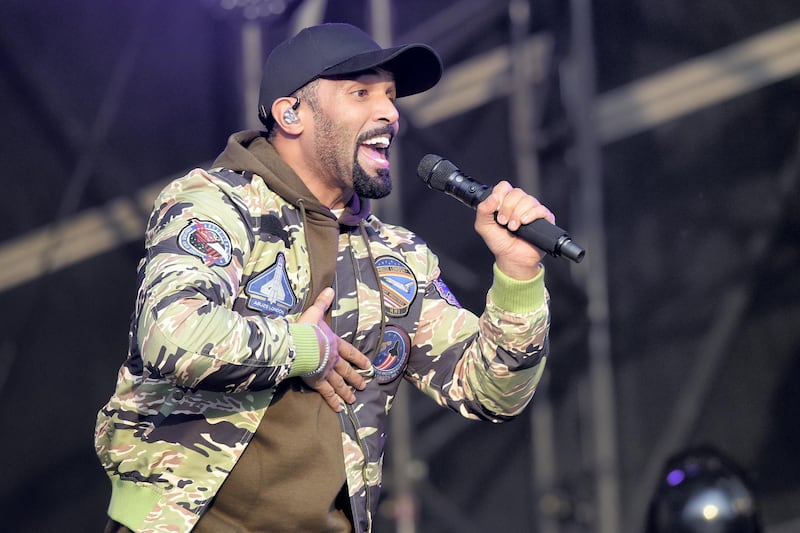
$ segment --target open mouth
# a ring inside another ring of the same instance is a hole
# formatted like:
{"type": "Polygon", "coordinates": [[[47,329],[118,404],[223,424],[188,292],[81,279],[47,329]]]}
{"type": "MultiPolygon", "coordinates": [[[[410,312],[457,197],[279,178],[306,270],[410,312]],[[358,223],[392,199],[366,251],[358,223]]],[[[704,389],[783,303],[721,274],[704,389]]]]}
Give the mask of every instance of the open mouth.
{"type": "Polygon", "coordinates": [[[359,147],[359,151],[367,158],[381,168],[388,168],[389,164],[389,147],[391,143],[391,135],[387,134],[378,134],[370,137],[362,141],[359,147]]]}

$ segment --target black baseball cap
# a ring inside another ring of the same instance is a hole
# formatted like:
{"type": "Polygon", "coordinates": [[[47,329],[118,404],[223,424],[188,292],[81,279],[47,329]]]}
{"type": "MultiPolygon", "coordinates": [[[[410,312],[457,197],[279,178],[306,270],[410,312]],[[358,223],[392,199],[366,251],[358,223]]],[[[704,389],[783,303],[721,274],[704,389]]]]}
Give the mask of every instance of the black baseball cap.
{"type": "Polygon", "coordinates": [[[259,99],[259,117],[266,126],[270,125],[272,104],[278,98],[290,95],[316,78],[352,74],[378,67],[384,68],[394,75],[397,97],[402,97],[425,91],[436,85],[442,74],[442,63],[438,54],[428,45],[417,43],[383,49],[363,30],[349,24],[339,23],[328,23],[305,28],[291,38],[277,45],[268,56],[264,66],[259,99]]]}

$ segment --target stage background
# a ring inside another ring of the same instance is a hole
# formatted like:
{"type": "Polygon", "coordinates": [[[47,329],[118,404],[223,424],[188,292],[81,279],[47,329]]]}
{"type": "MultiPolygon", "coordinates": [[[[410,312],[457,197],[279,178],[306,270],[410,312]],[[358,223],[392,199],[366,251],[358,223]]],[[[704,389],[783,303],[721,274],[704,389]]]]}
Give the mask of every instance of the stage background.
{"type": "Polygon", "coordinates": [[[3,530],[26,532],[101,531],[110,488],[92,450],[95,414],[111,393],[125,352],[144,225],[153,197],[168,179],[212,160],[231,133],[257,124],[252,100],[264,52],[305,23],[346,20],[373,33],[383,44],[424,40],[440,51],[448,71],[439,91],[402,102],[403,130],[394,150],[396,193],[376,206],[382,218],[416,230],[440,255],[446,280],[463,305],[480,313],[492,263],[472,229],[472,214],[453,200],[426,189],[414,172],[424,153],[439,153],[484,182],[508,179],[537,193],[588,253],[579,266],[554,257],[544,260],[553,309],[551,359],[533,407],[513,422],[498,426],[466,421],[407,389],[395,438],[390,444],[378,531],[444,531],[638,532],[664,460],[672,454],[699,444],[714,446],[742,466],[754,484],[767,532],[800,531],[800,423],[800,284],[798,175],[800,170],[800,4],[795,0],[688,1],[480,1],[114,0],[4,0],[0,5],[0,144],[3,171],[0,212],[0,455],[5,458],[0,490],[3,530]],[[410,500],[417,515],[397,514],[410,500]]]}

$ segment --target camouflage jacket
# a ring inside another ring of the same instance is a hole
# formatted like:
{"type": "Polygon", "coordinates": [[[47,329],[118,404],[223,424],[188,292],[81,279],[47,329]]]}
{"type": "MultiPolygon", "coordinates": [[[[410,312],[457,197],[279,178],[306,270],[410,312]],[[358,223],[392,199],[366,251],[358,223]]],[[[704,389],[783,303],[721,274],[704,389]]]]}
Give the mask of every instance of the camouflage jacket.
{"type": "MultiPolygon", "coordinates": [[[[254,434],[279,382],[315,369],[320,354],[313,328],[295,321],[310,299],[309,260],[304,246],[304,211],[273,192],[262,177],[249,172],[195,170],[170,184],[157,199],[146,236],[147,253],[139,268],[139,289],[131,331],[129,356],[119,371],[116,392],[98,414],[95,436],[96,451],[113,484],[109,516],[138,531],[191,531],[254,434]]],[[[495,269],[495,277],[480,318],[460,306],[442,280],[436,257],[415,234],[370,215],[340,226],[331,321],[334,331],[372,358],[375,372],[364,391],[356,391],[357,401],[340,414],[347,483],[356,531],[370,531],[380,492],[383,443],[388,426],[387,419],[401,376],[440,404],[470,418],[501,422],[520,413],[532,397],[546,361],[549,323],[548,298],[541,276],[529,282],[514,281],[495,269]]]]}

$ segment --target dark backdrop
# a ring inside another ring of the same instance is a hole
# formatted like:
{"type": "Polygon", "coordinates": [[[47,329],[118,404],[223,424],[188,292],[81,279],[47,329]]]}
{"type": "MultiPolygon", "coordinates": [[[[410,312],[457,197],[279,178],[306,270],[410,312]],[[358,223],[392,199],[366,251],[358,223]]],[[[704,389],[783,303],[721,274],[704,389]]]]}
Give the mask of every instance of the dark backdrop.
{"type": "MultiPolygon", "coordinates": [[[[12,531],[99,531],[110,489],[93,453],[92,435],[96,411],[112,392],[117,369],[124,358],[141,239],[114,216],[113,200],[135,200],[142,190],[216,156],[231,132],[244,128],[241,35],[248,11],[230,3],[205,0],[39,1],[8,0],[0,4],[0,137],[3,168],[0,235],[0,265],[23,265],[28,274],[0,289],[0,455],[5,458],[0,494],[4,527],[12,531]],[[74,224],[89,214],[100,217],[100,229],[110,231],[113,243],[63,268],[57,258],[102,238],[99,230],[81,230],[74,224]],[[61,224],[74,233],[45,233],[61,224]]],[[[774,527],[800,517],[798,393],[794,384],[800,377],[800,311],[798,169],[799,79],[796,74],[601,145],[604,239],[586,248],[606,246],[620,497],[627,530],[637,532],[644,492],[643,474],[673,427],[683,432],[671,452],[700,443],[713,444],[743,466],[755,483],[766,524],[774,527]],[[708,354],[719,354],[710,376],[699,385],[691,381],[708,354]],[[671,424],[677,412],[684,412],[683,424],[671,424]]],[[[500,427],[466,421],[408,390],[413,420],[411,446],[421,478],[416,487],[421,531],[537,531],[541,494],[535,492],[530,413],[500,427]]],[[[492,262],[471,230],[471,214],[449,199],[426,190],[412,172],[423,153],[443,154],[467,172],[488,182],[515,176],[509,99],[500,97],[426,128],[406,120],[396,162],[400,171],[398,220],[424,236],[440,254],[448,283],[465,306],[480,312],[492,262]]],[[[594,52],[599,96],[800,18],[800,4],[792,0],[719,2],[607,0],[594,6],[594,52]]],[[[536,394],[553,404],[557,513],[563,531],[593,531],[591,441],[591,410],[587,407],[588,321],[583,268],[548,257],[546,264],[553,305],[553,347],[546,384],[536,394]]],[[[554,210],[563,226],[582,227],[575,201],[581,186],[575,143],[577,123],[566,102],[561,66],[570,54],[571,20],[566,2],[531,2],[530,34],[547,34],[554,42],[552,62],[531,99],[540,109],[535,148],[541,174],[540,196],[554,210]]],[[[420,30],[451,68],[509,41],[510,26],[501,2],[403,0],[391,2],[392,31],[397,38],[420,30]],[[475,11],[484,5],[486,16],[474,15],[457,31],[430,26],[442,12],[475,11]]],[[[260,26],[265,49],[286,36],[306,5],[296,1],[261,1],[260,26]]],[[[324,1],[323,20],[349,22],[369,28],[369,2],[324,1]]],[[[380,528],[391,532],[396,473],[387,460],[387,487],[380,528]]],[[[128,204],[141,229],[148,204],[128,204]]]]}

